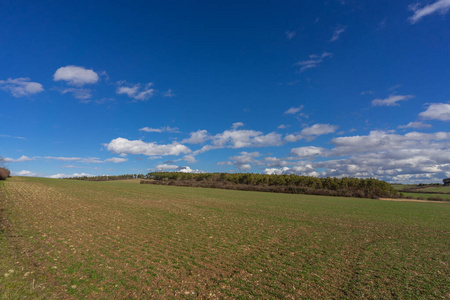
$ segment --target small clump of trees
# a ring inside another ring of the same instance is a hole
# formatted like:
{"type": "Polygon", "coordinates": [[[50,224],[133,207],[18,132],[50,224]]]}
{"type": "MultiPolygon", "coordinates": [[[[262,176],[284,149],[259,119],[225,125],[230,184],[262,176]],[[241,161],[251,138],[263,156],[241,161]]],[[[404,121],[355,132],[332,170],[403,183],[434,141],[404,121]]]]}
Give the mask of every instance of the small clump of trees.
{"type": "Polygon", "coordinates": [[[447,178],[443,179],[443,185],[446,186],[450,186],[450,178],[447,178]]]}
{"type": "Polygon", "coordinates": [[[0,157],[0,180],[5,180],[9,177],[10,177],[11,172],[10,171],[6,166],[3,157],[0,157]]]}
{"type": "Polygon", "coordinates": [[[150,180],[142,180],[141,183],[201,187],[233,189],[241,190],[260,191],[299,194],[308,194],[338,196],[368,198],[397,197],[402,195],[388,183],[384,181],[371,178],[358,178],[346,177],[340,178],[330,177],[322,178],[309,176],[293,175],[274,175],[247,173],[193,173],[171,172],[154,172],[146,175],[150,180]]]}

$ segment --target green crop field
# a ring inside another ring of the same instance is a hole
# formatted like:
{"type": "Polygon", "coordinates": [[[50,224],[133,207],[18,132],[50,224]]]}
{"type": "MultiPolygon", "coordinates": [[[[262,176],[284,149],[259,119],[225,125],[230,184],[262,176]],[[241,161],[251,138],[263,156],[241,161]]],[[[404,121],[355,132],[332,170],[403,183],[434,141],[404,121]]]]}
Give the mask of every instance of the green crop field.
{"type": "Polygon", "coordinates": [[[0,209],[2,222],[0,229],[0,295],[7,300],[27,297],[47,299],[93,298],[170,299],[238,299],[305,298],[442,299],[450,296],[450,203],[399,202],[365,199],[267,193],[138,184],[134,181],[92,182],[35,178],[14,177],[0,184],[0,209]]]}
{"type": "Polygon", "coordinates": [[[423,189],[419,190],[421,191],[426,192],[431,192],[446,193],[450,193],[450,186],[441,186],[437,187],[427,187],[423,189]]]}
{"type": "Polygon", "coordinates": [[[421,198],[425,199],[438,197],[444,200],[450,200],[450,194],[444,194],[428,193],[422,192],[418,193],[410,192],[403,192],[402,194],[406,197],[421,198]]]}

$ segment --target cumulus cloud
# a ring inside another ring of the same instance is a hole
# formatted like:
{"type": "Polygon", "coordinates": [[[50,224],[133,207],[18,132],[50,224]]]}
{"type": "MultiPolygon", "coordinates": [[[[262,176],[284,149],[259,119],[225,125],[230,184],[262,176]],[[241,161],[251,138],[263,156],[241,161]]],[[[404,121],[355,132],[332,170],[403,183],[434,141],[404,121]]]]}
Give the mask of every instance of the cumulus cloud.
{"type": "Polygon", "coordinates": [[[13,174],[11,175],[18,176],[37,176],[37,173],[31,172],[33,171],[26,170],[22,170],[20,171],[11,173],[13,174]]]}
{"type": "Polygon", "coordinates": [[[403,129],[409,128],[420,129],[431,128],[432,126],[432,125],[421,122],[411,122],[405,125],[402,125],[398,126],[398,128],[403,129]]]}
{"type": "Polygon", "coordinates": [[[78,86],[82,86],[86,84],[93,84],[98,82],[99,78],[98,74],[91,69],[87,69],[79,66],[70,65],[57,69],[53,76],[54,81],[64,81],[71,85],[78,86]]]}
{"type": "Polygon", "coordinates": [[[161,164],[161,165],[156,166],[156,170],[159,171],[170,171],[186,173],[204,173],[203,171],[196,169],[192,169],[188,166],[181,166],[165,164],[161,164]]]}
{"type": "Polygon", "coordinates": [[[186,139],[182,140],[182,143],[196,144],[200,144],[203,143],[212,138],[212,136],[206,131],[208,130],[198,130],[198,131],[190,133],[190,137],[186,139]]]}
{"type": "Polygon", "coordinates": [[[123,86],[124,82],[119,82],[120,86],[117,88],[116,93],[119,94],[125,94],[134,99],[137,101],[145,101],[152,97],[155,93],[155,90],[150,87],[154,85],[151,82],[144,85],[139,84],[139,83],[134,85],[128,86],[123,86]]]}
{"type": "Polygon", "coordinates": [[[344,33],[347,27],[348,26],[338,26],[335,30],[330,40],[330,42],[332,42],[337,41],[340,37],[342,33],[344,33]]]}
{"type": "Polygon", "coordinates": [[[308,140],[312,140],[316,137],[322,135],[333,133],[337,130],[338,126],[329,124],[323,124],[317,123],[312,126],[304,128],[300,133],[294,134],[289,134],[285,136],[284,140],[288,142],[295,142],[303,139],[308,140]]]}
{"type": "Polygon", "coordinates": [[[296,163],[298,164],[291,167],[273,168],[266,168],[264,171],[265,174],[274,174],[278,175],[287,174],[294,174],[306,176],[312,176],[316,177],[320,175],[320,174],[316,172],[314,167],[311,163],[300,162],[296,163]]]}
{"type": "Polygon", "coordinates": [[[309,59],[297,62],[293,65],[300,66],[300,72],[303,72],[309,69],[318,67],[323,61],[324,58],[332,56],[332,54],[330,53],[324,52],[320,55],[317,55],[313,54],[309,56],[309,59]]]}
{"type": "Polygon", "coordinates": [[[431,133],[411,132],[404,134],[399,134],[383,131],[371,131],[368,135],[339,137],[331,140],[332,150],[313,146],[294,148],[290,151],[293,157],[285,158],[270,157],[261,161],[266,165],[265,174],[296,174],[312,176],[321,176],[342,177],[346,176],[359,177],[373,177],[393,182],[417,183],[424,182],[438,182],[450,174],[450,158],[448,154],[450,150],[450,132],[439,132],[431,133]],[[320,158],[313,161],[305,160],[312,158],[320,158]]]}
{"type": "Polygon", "coordinates": [[[420,8],[418,4],[411,5],[409,8],[415,13],[409,19],[409,21],[413,24],[417,22],[426,16],[431,15],[436,13],[445,14],[449,11],[450,7],[450,0],[439,0],[435,2],[421,7],[420,8]]]}
{"type": "Polygon", "coordinates": [[[155,156],[159,155],[163,156],[172,155],[178,155],[192,152],[189,148],[181,144],[174,142],[171,144],[164,145],[160,145],[154,142],[147,143],[140,140],[130,140],[123,138],[119,137],[110,141],[109,143],[105,145],[108,150],[114,153],[123,154],[133,154],[137,155],[140,154],[150,156],[155,156]]]}
{"type": "Polygon", "coordinates": [[[213,143],[205,146],[196,152],[196,154],[215,149],[226,148],[234,148],[255,147],[259,147],[278,146],[282,144],[282,138],[280,134],[272,132],[264,135],[261,131],[247,130],[227,130],[222,133],[217,134],[211,138],[213,143]]]}
{"type": "Polygon", "coordinates": [[[10,93],[14,97],[20,97],[27,96],[38,93],[44,91],[42,84],[35,82],[30,81],[30,78],[20,78],[12,79],[10,78],[6,80],[0,80],[0,89],[10,93]]]}
{"type": "Polygon", "coordinates": [[[156,128],[150,128],[148,127],[140,128],[139,131],[150,132],[163,133],[161,132],[179,133],[180,133],[179,128],[175,127],[165,126],[166,127],[156,128]]]}
{"type": "Polygon", "coordinates": [[[220,162],[217,164],[222,165],[232,165],[236,167],[239,171],[247,171],[251,169],[252,168],[251,164],[258,163],[258,161],[254,158],[256,158],[262,155],[258,152],[248,152],[242,151],[239,156],[234,156],[229,158],[229,161],[225,162],[220,162]]]}
{"type": "Polygon", "coordinates": [[[429,141],[437,141],[448,140],[450,137],[450,132],[423,133],[415,132],[411,132],[404,135],[395,134],[382,131],[371,131],[369,135],[363,136],[356,136],[340,137],[332,139],[331,143],[335,145],[335,148],[331,150],[331,155],[349,155],[364,152],[385,151],[403,149],[411,149],[415,147],[418,147],[424,144],[435,144],[429,141]]]}
{"type": "Polygon", "coordinates": [[[436,120],[445,121],[450,121],[450,104],[440,103],[432,103],[434,104],[430,104],[426,111],[420,113],[419,116],[423,118],[424,119],[436,120]]]}
{"type": "Polygon", "coordinates": [[[291,154],[297,156],[297,157],[302,159],[305,158],[309,158],[321,155],[322,153],[326,151],[326,149],[321,147],[309,146],[307,147],[303,147],[295,148],[291,149],[291,154]]]}
{"type": "Polygon", "coordinates": [[[392,95],[387,98],[383,99],[374,99],[372,102],[372,106],[396,106],[400,105],[396,102],[403,101],[404,101],[414,97],[413,95],[392,95]]]}
{"type": "Polygon", "coordinates": [[[304,128],[301,132],[301,135],[312,136],[316,136],[328,134],[333,133],[339,128],[335,125],[327,124],[323,124],[317,123],[319,124],[314,124],[313,126],[304,128]]]}

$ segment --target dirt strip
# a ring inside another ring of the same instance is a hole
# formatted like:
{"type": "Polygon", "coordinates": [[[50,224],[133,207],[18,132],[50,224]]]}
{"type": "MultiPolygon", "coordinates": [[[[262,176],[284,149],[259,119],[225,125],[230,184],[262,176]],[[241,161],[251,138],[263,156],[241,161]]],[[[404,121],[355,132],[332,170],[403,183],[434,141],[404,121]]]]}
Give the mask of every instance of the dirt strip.
{"type": "Polygon", "coordinates": [[[435,203],[450,203],[449,201],[443,201],[425,200],[407,199],[402,199],[384,198],[379,198],[379,200],[392,201],[410,202],[418,202],[435,203]]]}

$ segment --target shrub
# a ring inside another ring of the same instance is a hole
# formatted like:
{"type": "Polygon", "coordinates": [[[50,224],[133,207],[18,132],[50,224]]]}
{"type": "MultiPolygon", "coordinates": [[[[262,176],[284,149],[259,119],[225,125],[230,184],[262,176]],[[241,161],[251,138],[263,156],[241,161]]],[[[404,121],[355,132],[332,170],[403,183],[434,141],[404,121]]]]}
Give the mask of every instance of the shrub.
{"type": "Polygon", "coordinates": [[[8,169],[4,168],[0,168],[0,180],[6,180],[9,176],[10,178],[10,171],[8,169]]]}

